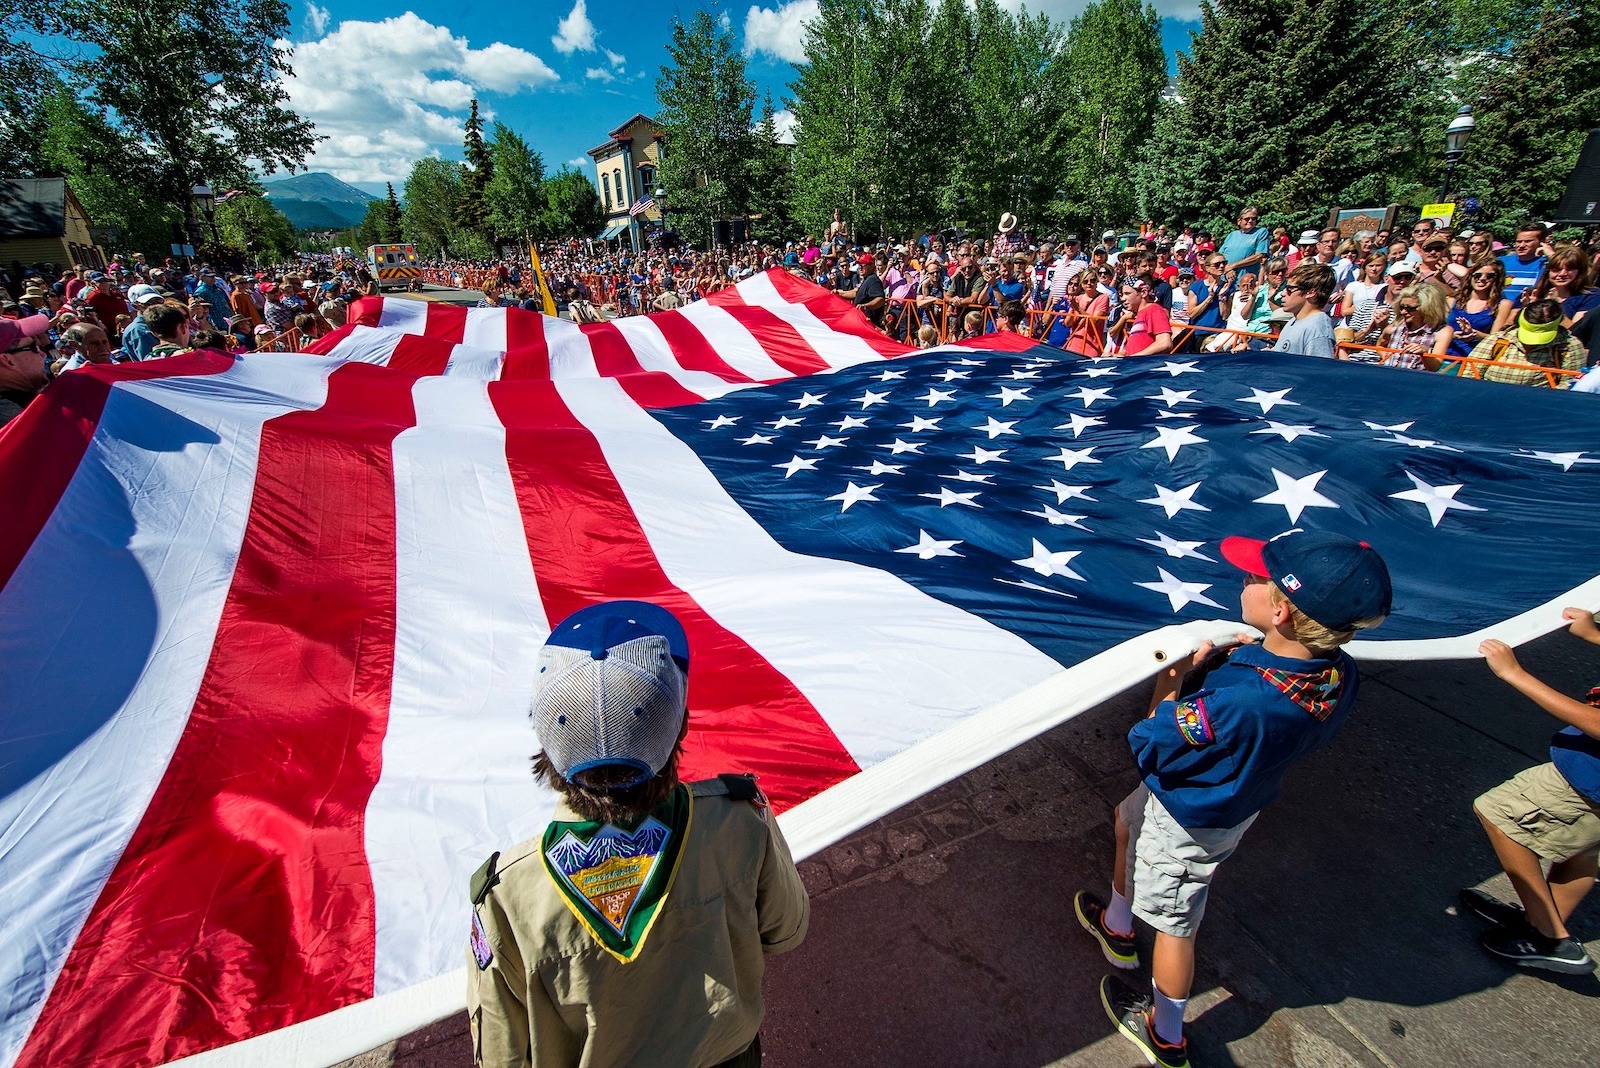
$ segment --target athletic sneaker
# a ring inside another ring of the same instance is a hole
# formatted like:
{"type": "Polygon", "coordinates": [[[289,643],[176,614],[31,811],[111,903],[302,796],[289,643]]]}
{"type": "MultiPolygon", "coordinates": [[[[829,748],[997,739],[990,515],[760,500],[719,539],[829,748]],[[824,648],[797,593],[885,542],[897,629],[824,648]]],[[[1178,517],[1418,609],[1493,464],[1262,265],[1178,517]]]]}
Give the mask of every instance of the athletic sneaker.
{"type": "Polygon", "coordinates": [[[1479,889],[1466,887],[1458,893],[1458,904],[1473,915],[1488,923],[1511,929],[1523,929],[1528,927],[1524,908],[1518,903],[1505,902],[1479,889]]]}
{"type": "Polygon", "coordinates": [[[1080,925],[1094,937],[1099,944],[1106,959],[1115,967],[1126,970],[1136,969],[1139,965],[1135,942],[1131,933],[1124,935],[1109,930],[1105,923],[1106,905],[1100,898],[1086,891],[1080,891],[1075,895],[1074,909],[1080,925]]]}
{"type": "Polygon", "coordinates": [[[1570,937],[1558,939],[1548,937],[1524,926],[1520,928],[1496,927],[1480,936],[1480,944],[1490,953],[1522,968],[1547,970],[1565,974],[1583,975],[1594,973],[1595,963],[1588,955],[1583,945],[1570,937]]]}
{"type": "Polygon", "coordinates": [[[1165,1044],[1155,1034],[1153,1024],[1153,999],[1150,994],[1137,991],[1116,977],[1108,976],[1101,979],[1100,990],[1103,1007],[1122,1035],[1141,1049],[1148,1063],[1157,1068],[1188,1068],[1189,1064],[1186,1038],[1176,1045],[1165,1044]]]}

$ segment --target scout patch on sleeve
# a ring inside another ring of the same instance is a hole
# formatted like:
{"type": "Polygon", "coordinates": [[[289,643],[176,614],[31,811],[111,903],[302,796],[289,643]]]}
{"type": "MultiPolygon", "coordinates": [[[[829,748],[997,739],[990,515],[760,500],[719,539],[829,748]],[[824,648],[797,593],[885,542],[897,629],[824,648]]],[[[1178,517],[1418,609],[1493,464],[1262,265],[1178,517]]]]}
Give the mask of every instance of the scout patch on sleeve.
{"type": "Polygon", "coordinates": [[[1177,727],[1187,744],[1195,748],[1201,748],[1214,744],[1215,736],[1206,711],[1203,698],[1195,697],[1177,703],[1175,707],[1175,715],[1177,727]]]}
{"type": "Polygon", "coordinates": [[[478,912],[474,907],[472,914],[470,936],[470,945],[474,959],[480,971],[487,968],[493,959],[493,953],[489,943],[478,912]]]}
{"type": "Polygon", "coordinates": [[[632,828],[594,821],[552,822],[544,834],[541,851],[547,871],[569,908],[593,938],[612,955],[625,963],[636,958],[675,880],[681,850],[691,822],[693,802],[690,790],[680,786],[661,804],[632,828]]]}

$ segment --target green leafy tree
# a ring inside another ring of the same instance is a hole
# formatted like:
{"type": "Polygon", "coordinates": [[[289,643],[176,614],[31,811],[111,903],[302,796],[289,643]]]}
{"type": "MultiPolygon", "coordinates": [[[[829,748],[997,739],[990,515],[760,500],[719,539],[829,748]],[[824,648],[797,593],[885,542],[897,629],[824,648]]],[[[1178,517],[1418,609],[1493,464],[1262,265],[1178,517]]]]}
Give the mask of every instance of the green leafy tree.
{"type": "Polygon", "coordinates": [[[462,183],[462,172],[458,165],[436,157],[429,157],[416,161],[404,184],[404,202],[402,228],[406,240],[415,245],[424,257],[433,257],[451,254],[457,238],[456,209],[462,183]]]}
{"type": "Polygon", "coordinates": [[[543,183],[542,190],[544,205],[538,232],[547,237],[584,237],[596,235],[605,224],[606,214],[594,185],[583,173],[564,167],[543,183]]]}
{"type": "Polygon", "coordinates": [[[790,202],[792,191],[792,178],[790,162],[790,146],[779,141],[773,102],[769,92],[763,100],[760,120],[754,133],[754,153],[751,161],[749,179],[752,228],[758,240],[780,242],[794,235],[790,202]]]}
{"type": "Polygon", "coordinates": [[[1461,93],[1475,106],[1476,129],[1455,186],[1459,194],[1477,193],[1483,203],[1486,219],[1507,230],[1527,220],[1550,218],[1561,199],[1588,130],[1600,124],[1600,5],[1592,0],[1577,6],[1542,0],[1526,5],[1518,22],[1526,34],[1502,51],[1479,55],[1477,62],[1463,68],[1461,93]]]}
{"type": "Polygon", "coordinates": [[[364,217],[356,229],[356,238],[355,247],[365,248],[372,245],[396,243],[401,240],[402,230],[399,219],[391,217],[391,206],[385,198],[368,202],[364,217]]]}
{"type": "Polygon", "coordinates": [[[539,235],[544,209],[542,186],[544,179],[544,165],[541,155],[532,149],[523,138],[499,122],[494,125],[488,148],[492,164],[492,176],[483,193],[485,215],[497,240],[526,240],[539,235]]]}
{"type": "Polygon", "coordinates": [[[670,62],[662,66],[656,87],[658,124],[663,128],[669,150],[660,163],[659,177],[669,193],[675,229],[694,242],[710,241],[713,220],[743,213],[748,207],[748,175],[754,139],[750,130],[755,93],[732,30],[722,26],[703,9],[692,15],[688,23],[675,19],[667,48],[670,62]]]}
{"type": "Polygon", "coordinates": [[[1059,111],[1047,140],[1051,156],[1061,162],[1060,197],[1052,206],[1060,221],[1092,233],[1104,225],[1130,222],[1138,212],[1132,171],[1138,151],[1151,135],[1166,78],[1165,54],[1160,41],[1161,21],[1153,6],[1136,0],[1103,0],[1089,5],[1070,25],[1055,76],[1063,81],[1066,106],[1059,111]]]}
{"type": "Polygon", "coordinates": [[[215,221],[219,235],[226,246],[246,253],[255,261],[280,261],[289,258],[296,250],[299,243],[290,220],[264,197],[247,193],[216,205],[215,221]]]}
{"type": "Polygon", "coordinates": [[[491,230],[485,193],[493,176],[493,158],[483,136],[483,126],[477,99],[472,98],[469,117],[465,126],[464,144],[465,160],[462,166],[462,180],[456,204],[455,221],[458,229],[479,234],[488,238],[491,230]]]}

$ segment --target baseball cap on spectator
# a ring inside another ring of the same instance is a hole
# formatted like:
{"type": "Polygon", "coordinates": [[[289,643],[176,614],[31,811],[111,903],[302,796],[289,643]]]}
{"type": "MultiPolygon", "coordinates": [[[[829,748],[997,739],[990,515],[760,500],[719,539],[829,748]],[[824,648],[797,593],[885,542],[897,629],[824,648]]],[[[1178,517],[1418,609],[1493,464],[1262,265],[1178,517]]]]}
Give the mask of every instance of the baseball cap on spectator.
{"type": "Polygon", "coordinates": [[[1211,252],[1215,250],[1215,245],[1212,241],[1207,240],[1199,242],[1196,246],[1196,251],[1203,253],[1211,252]]]}
{"type": "Polygon", "coordinates": [[[1395,277],[1403,275],[1413,277],[1417,275],[1417,269],[1414,264],[1404,260],[1399,260],[1388,267],[1385,273],[1386,277],[1395,277]]]}
{"type": "Polygon", "coordinates": [[[874,257],[870,254],[862,254],[856,261],[859,265],[864,266],[875,262],[874,257]]]}
{"type": "Polygon", "coordinates": [[[1307,229],[1302,232],[1298,240],[1298,245],[1303,246],[1317,244],[1320,236],[1319,230],[1311,229],[1307,229]]]}
{"type": "Polygon", "coordinates": [[[1068,234],[1062,241],[1062,245],[1081,245],[1081,240],[1077,234],[1068,234]]]}
{"type": "Polygon", "coordinates": [[[1271,581],[1303,614],[1333,631],[1346,631],[1362,620],[1389,615],[1392,604],[1392,586],[1387,568],[1381,557],[1368,543],[1337,534],[1295,529],[1265,541],[1235,536],[1224,538],[1219,547],[1223,557],[1240,569],[1271,581]]]}
{"type": "Polygon", "coordinates": [[[258,336],[263,335],[269,335],[274,332],[270,326],[264,324],[260,324],[255,327],[253,333],[258,336]]]}
{"type": "Polygon", "coordinates": [[[1422,246],[1424,250],[1431,251],[1442,251],[1448,249],[1449,245],[1449,241],[1444,238],[1435,238],[1427,241],[1422,246]]]}
{"type": "Polygon", "coordinates": [[[0,351],[9,350],[19,342],[26,338],[35,338],[48,337],[50,326],[49,317],[41,313],[18,319],[0,319],[0,351]]]}
{"type": "Polygon", "coordinates": [[[98,271],[94,271],[89,274],[88,279],[91,283],[105,280],[107,276],[102,272],[98,271]]]}
{"type": "Polygon", "coordinates": [[[687,637],[673,614],[659,606],[639,601],[613,601],[584,608],[563,620],[551,633],[539,653],[537,687],[531,712],[536,735],[547,759],[561,778],[596,787],[627,789],[652,779],[668,765],[686,723],[689,656],[687,637]],[[585,777],[599,769],[632,771],[632,777],[618,783],[608,774],[604,782],[588,783],[585,777]]]}
{"type": "Polygon", "coordinates": [[[1102,240],[1116,238],[1117,234],[1116,230],[1107,230],[1102,233],[1102,240]]]}
{"type": "Polygon", "coordinates": [[[146,284],[136,284],[128,289],[127,298],[133,306],[139,307],[162,299],[160,292],[153,286],[146,284]]]}
{"type": "Polygon", "coordinates": [[[258,287],[263,295],[268,295],[277,291],[278,287],[275,283],[269,282],[264,282],[258,287]]]}
{"type": "Polygon", "coordinates": [[[208,266],[202,266],[197,274],[202,277],[214,277],[214,270],[208,266]]]}

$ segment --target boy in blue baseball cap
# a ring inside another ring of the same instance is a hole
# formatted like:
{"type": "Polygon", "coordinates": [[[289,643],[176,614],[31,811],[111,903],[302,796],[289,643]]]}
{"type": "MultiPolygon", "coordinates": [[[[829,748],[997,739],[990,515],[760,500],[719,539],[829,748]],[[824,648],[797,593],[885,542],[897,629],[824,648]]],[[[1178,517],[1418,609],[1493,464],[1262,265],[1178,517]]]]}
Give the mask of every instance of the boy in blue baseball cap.
{"type": "Polygon", "coordinates": [[[1150,994],[1108,976],[1101,981],[1102,1005],[1123,1035],[1140,1047],[1151,1064],[1174,1068],[1189,1064],[1182,1020],[1194,973],[1194,939],[1202,919],[1211,880],[1263,808],[1277,797],[1291,765],[1331,741],[1349,715],[1358,691],[1358,671],[1342,647],[1359,630],[1378,625],[1390,611],[1392,592],[1386,565],[1371,546],[1340,535],[1293,530],[1266,541],[1231,536],[1220,543],[1223,556],[1246,573],[1241,598],[1242,620],[1263,634],[1258,644],[1246,635],[1218,650],[1209,641],[1161,673],[1148,714],[1128,735],[1143,782],[1115,809],[1116,855],[1110,903],[1082,890],[1073,901],[1078,922],[1096,939],[1109,962],[1120,970],[1139,967],[1132,922],[1135,914],[1156,929],[1150,994]]]}

